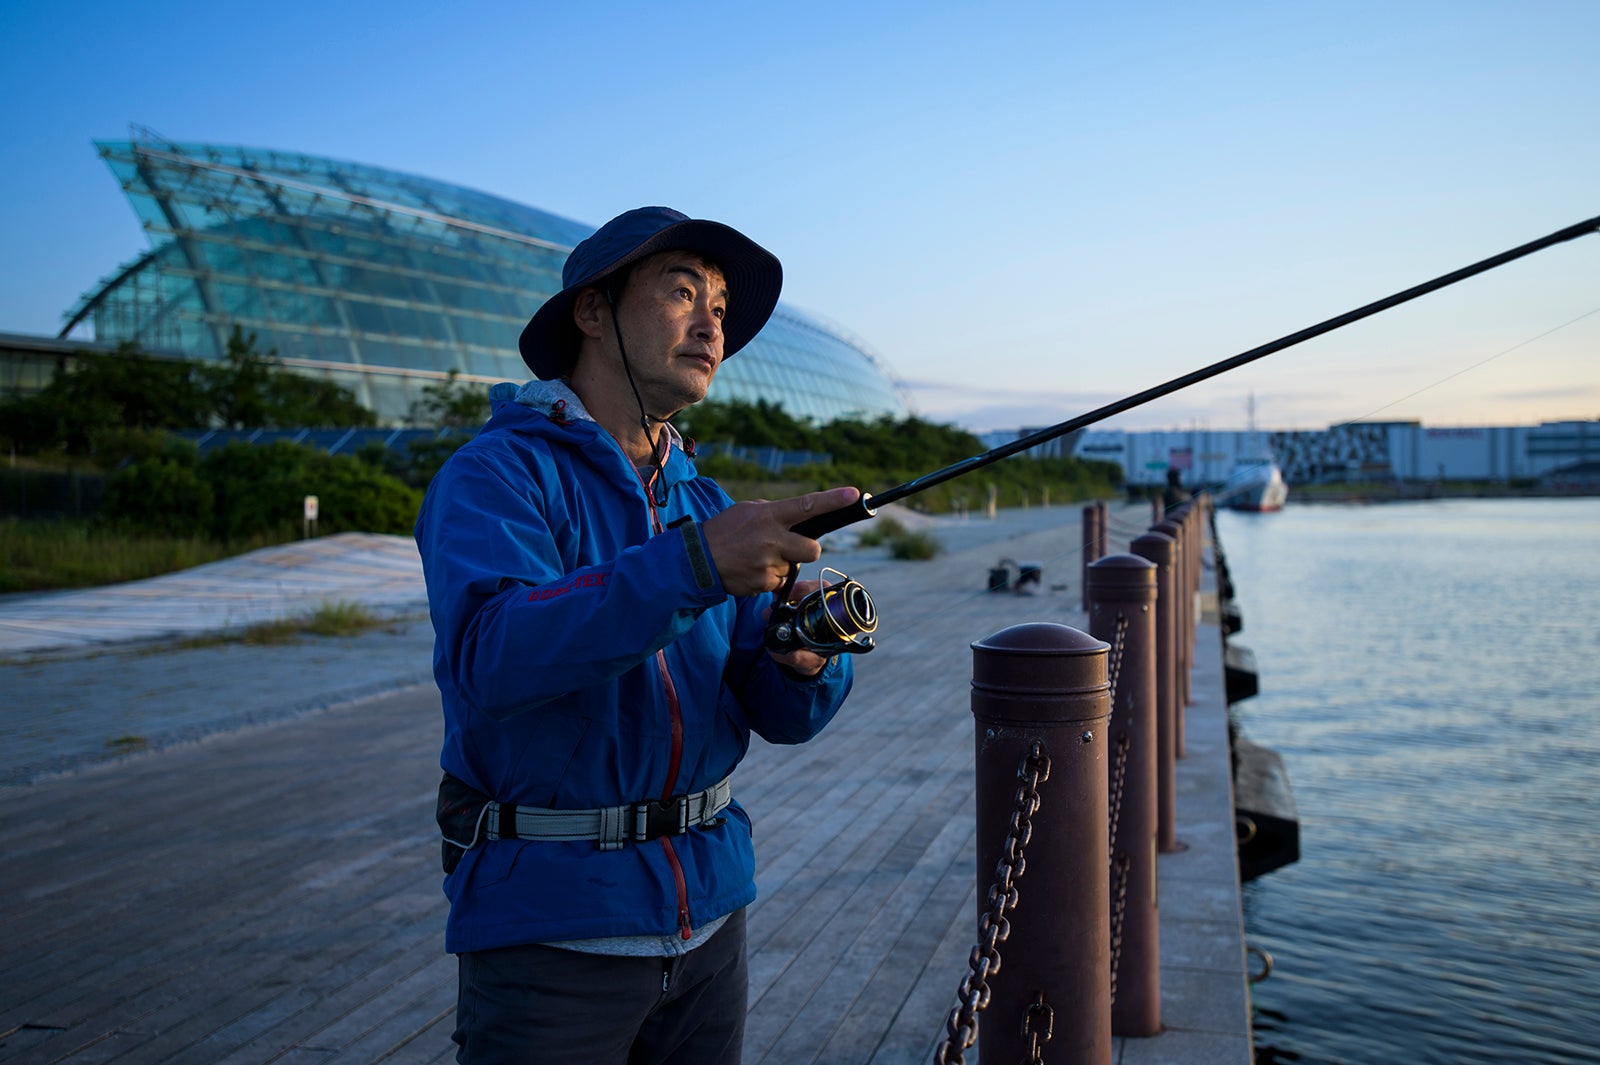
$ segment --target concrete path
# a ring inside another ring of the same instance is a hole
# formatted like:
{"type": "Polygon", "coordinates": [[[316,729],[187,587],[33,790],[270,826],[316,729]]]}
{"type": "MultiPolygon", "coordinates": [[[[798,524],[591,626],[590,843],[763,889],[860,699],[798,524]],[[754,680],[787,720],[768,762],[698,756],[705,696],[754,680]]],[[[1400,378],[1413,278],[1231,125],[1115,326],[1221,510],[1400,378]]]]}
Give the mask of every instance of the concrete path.
{"type": "Polygon", "coordinates": [[[0,786],[28,783],[47,776],[347,702],[364,696],[431,681],[432,636],[417,549],[407,537],[343,534],[307,542],[270,548],[174,574],[102,588],[0,598],[0,786]],[[192,646],[196,638],[239,634],[252,625],[310,614],[325,603],[355,603],[386,623],[383,628],[352,637],[297,636],[272,644],[229,642],[192,646]]]}
{"type": "Polygon", "coordinates": [[[426,613],[426,604],[417,549],[408,537],[347,533],[259,550],[173,574],[106,587],[0,598],[0,661],[31,655],[74,653],[128,644],[242,629],[260,623],[314,611],[323,604],[354,602],[385,616],[426,613]]]}

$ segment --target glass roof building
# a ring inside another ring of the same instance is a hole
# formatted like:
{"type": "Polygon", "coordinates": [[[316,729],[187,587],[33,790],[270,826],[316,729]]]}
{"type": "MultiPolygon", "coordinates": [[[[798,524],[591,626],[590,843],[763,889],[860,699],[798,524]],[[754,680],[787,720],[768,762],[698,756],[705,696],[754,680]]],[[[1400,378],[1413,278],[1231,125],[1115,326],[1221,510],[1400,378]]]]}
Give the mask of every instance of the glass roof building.
{"type": "MultiPolygon", "coordinates": [[[[532,312],[560,286],[561,268],[569,248],[592,233],[592,227],[484,193],[413,175],[290,152],[136,139],[96,143],[151,239],[151,250],[103,281],[68,313],[61,337],[88,325],[99,343],[135,342],[148,351],[219,360],[234,325],[256,335],[258,350],[273,350],[286,367],[335,380],[386,420],[400,420],[425,386],[457,370],[463,380],[490,383],[529,377],[516,347],[519,334],[532,312]]],[[[760,334],[719,372],[713,398],[774,401],[795,417],[823,422],[846,416],[907,415],[906,399],[885,368],[862,344],[782,303],[760,334]]]]}

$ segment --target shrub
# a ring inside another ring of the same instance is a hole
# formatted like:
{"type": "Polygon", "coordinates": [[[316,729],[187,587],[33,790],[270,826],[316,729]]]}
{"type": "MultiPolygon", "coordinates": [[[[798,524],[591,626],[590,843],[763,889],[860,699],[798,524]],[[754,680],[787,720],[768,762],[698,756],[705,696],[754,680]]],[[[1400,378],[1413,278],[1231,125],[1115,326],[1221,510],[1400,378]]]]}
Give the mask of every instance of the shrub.
{"type": "Polygon", "coordinates": [[[754,463],[727,455],[696,457],[694,466],[700,475],[707,476],[719,482],[747,482],[773,479],[769,471],[754,463]]]}
{"type": "Polygon", "coordinates": [[[229,541],[261,533],[293,533],[302,519],[304,496],[315,495],[319,498],[319,533],[350,531],[404,534],[412,529],[422,493],[356,458],[331,455],[282,441],[265,446],[233,444],[210,453],[201,464],[201,473],[214,488],[216,499],[212,536],[229,541]]]}
{"type": "Polygon", "coordinates": [[[199,452],[195,444],[165,430],[113,425],[91,431],[89,436],[90,448],[95,464],[106,470],[114,470],[131,462],[138,462],[155,458],[169,459],[180,465],[192,468],[198,465],[199,452]]]}
{"type": "Polygon", "coordinates": [[[211,528],[216,494],[193,464],[174,457],[158,456],[124,466],[107,477],[99,518],[101,523],[140,533],[184,537],[211,528]]]}
{"type": "Polygon", "coordinates": [[[929,533],[917,531],[907,531],[894,538],[890,544],[890,554],[892,558],[903,560],[925,560],[933,558],[941,552],[942,544],[929,533]]]}
{"type": "Polygon", "coordinates": [[[892,517],[884,517],[876,520],[865,527],[859,535],[857,542],[860,547],[873,547],[888,544],[890,558],[902,560],[927,560],[941,553],[942,545],[931,533],[909,530],[892,517]]]}
{"type": "Polygon", "coordinates": [[[906,529],[892,517],[882,517],[868,523],[858,536],[857,544],[862,547],[873,547],[892,542],[898,537],[905,535],[906,529]]]}

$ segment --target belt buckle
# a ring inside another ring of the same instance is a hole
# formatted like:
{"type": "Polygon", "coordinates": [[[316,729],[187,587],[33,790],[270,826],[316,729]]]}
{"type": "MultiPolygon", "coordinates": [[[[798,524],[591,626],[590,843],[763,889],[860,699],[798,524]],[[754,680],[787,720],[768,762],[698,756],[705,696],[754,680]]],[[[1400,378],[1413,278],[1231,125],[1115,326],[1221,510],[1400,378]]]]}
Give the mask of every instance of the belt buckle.
{"type": "Polygon", "coordinates": [[[641,841],[649,841],[665,836],[678,835],[684,832],[684,814],[686,797],[676,797],[664,802],[653,802],[640,804],[634,808],[635,824],[635,838],[641,841]]]}

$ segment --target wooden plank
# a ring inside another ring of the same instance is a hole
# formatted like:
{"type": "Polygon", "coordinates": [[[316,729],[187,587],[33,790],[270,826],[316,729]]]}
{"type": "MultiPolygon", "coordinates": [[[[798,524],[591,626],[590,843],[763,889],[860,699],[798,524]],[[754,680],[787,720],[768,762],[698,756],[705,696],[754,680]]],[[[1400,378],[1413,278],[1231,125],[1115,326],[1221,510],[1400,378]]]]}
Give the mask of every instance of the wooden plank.
{"type": "MultiPolygon", "coordinates": [[[[926,832],[915,833],[921,851],[918,862],[905,870],[880,865],[859,879],[852,893],[799,952],[785,982],[789,995],[776,1002],[761,1001],[752,1012],[752,1021],[771,1019],[780,1027],[769,1051],[781,1061],[809,1060],[804,1055],[818,1052],[844,1025],[845,1019],[866,1008],[879,1023],[885,1008],[897,1006],[905,985],[895,987],[907,973],[888,971],[888,960],[931,898],[943,906],[959,903],[959,898],[936,898],[936,890],[957,866],[963,874],[970,868],[970,830],[948,820],[930,841],[926,832]]],[[[760,1038],[746,1042],[753,1054],[767,1051],[760,1038]]]]}
{"type": "Polygon", "coordinates": [[[976,937],[975,911],[977,894],[975,887],[967,893],[964,903],[957,907],[945,929],[932,961],[923,971],[896,1013],[889,1018],[885,1029],[881,1023],[848,1049],[852,1060],[867,1060],[870,1065],[921,1065],[931,1059],[932,1051],[944,1040],[946,1019],[956,1002],[956,990],[967,970],[966,961],[976,937]],[[862,1054],[871,1041],[871,1058],[862,1054]]]}
{"type": "MultiPolygon", "coordinates": [[[[8,1015],[16,1009],[70,1011],[106,1024],[145,1022],[165,1002],[189,998],[209,956],[233,947],[266,955],[260,967],[228,972],[233,981],[253,973],[265,986],[256,993],[271,1001],[270,985],[286,983],[281,960],[324,934],[318,922],[416,922],[425,934],[418,939],[430,957],[439,957],[438,935],[444,909],[435,871],[436,845],[422,835],[431,819],[431,798],[402,813],[392,800],[384,799],[406,825],[388,826],[370,813],[375,803],[350,803],[338,785],[342,775],[311,765],[311,779],[285,791],[311,803],[281,826],[234,823],[248,830],[238,846],[205,845],[208,833],[205,785],[235,786],[244,775],[234,771],[253,760],[284,776],[283,759],[258,756],[264,734],[233,738],[245,754],[228,756],[225,742],[191,754],[222,765],[196,778],[200,793],[189,816],[150,827],[135,810],[129,838],[157,830],[181,841],[201,859],[146,863],[156,888],[142,897],[134,920],[108,925],[66,948],[82,954],[82,967],[34,965],[30,959],[7,957],[4,973],[26,975],[29,991],[47,990],[51,996],[5,994],[8,1015]],[[345,846],[350,856],[339,867],[316,866],[318,817],[335,802],[364,812],[334,822],[342,830],[328,846],[345,846]],[[270,865],[234,862],[235,855],[256,849],[275,855],[270,865]],[[263,847],[256,837],[269,833],[288,842],[263,847]],[[336,890],[331,889],[340,872],[357,872],[336,890]],[[130,951],[130,934],[142,935],[143,950],[130,951]],[[349,849],[361,838],[364,854],[349,849]]],[[[35,896],[32,917],[61,906],[78,908],[97,899],[80,888],[35,896]]],[[[374,778],[401,779],[387,741],[373,745],[365,764],[374,778]]],[[[362,763],[342,757],[349,744],[310,746],[351,768],[362,763]]],[[[346,775],[344,785],[372,799],[383,794],[346,775]]],[[[264,821],[284,820],[282,801],[264,805],[264,821]]],[[[347,722],[357,735],[371,735],[373,722],[347,722]]],[[[416,762],[431,781],[435,773],[429,756],[416,762]]],[[[421,720],[436,719],[431,698],[423,703],[421,720]]],[[[325,951],[312,973],[338,959],[325,951]]],[[[391,943],[392,932],[365,941],[391,943]]],[[[292,751],[308,750],[290,736],[292,751]]]]}
{"type": "MultiPolygon", "coordinates": [[[[339,986],[379,966],[396,946],[362,918],[371,908],[357,904],[346,910],[330,907],[320,915],[329,924],[321,934],[305,927],[251,926],[247,920],[237,935],[193,956],[197,962],[177,974],[151,963],[133,971],[126,985],[91,983],[117,999],[86,1015],[61,1035],[60,1047],[73,1047],[107,1029],[116,1030],[126,1043],[143,1036],[138,1045],[122,1051],[119,1061],[165,1061],[182,1054],[191,1046],[236,1025],[239,1039],[249,1038],[243,1027],[265,1028],[313,1007],[322,993],[349,1005],[339,986]]],[[[435,921],[426,922],[403,948],[411,957],[439,958],[435,921]]],[[[208,1050],[201,1058],[210,1062],[221,1054],[208,1050]]],[[[398,958],[394,963],[413,968],[417,965],[398,958]]]]}
{"type": "MultiPolygon", "coordinates": [[[[0,956],[45,957],[50,950],[71,942],[74,932],[115,924],[125,931],[169,896],[195,864],[196,848],[205,848],[215,863],[196,897],[226,895],[248,905],[250,885],[271,885],[315,855],[319,840],[331,849],[347,845],[352,836],[371,826],[374,803],[352,801],[351,796],[372,787],[385,806],[403,803],[383,830],[396,839],[413,834],[419,818],[431,818],[430,785],[416,776],[410,794],[395,794],[397,760],[384,748],[357,753],[361,729],[354,736],[330,736],[320,744],[321,758],[270,758],[230,756],[219,750],[227,772],[210,771],[211,746],[171,752],[158,763],[141,764],[128,783],[142,801],[125,800],[112,807],[96,801],[78,826],[69,823],[58,833],[55,853],[23,863],[33,871],[7,883],[7,889],[37,902],[53,893],[72,892],[76,904],[43,913],[27,929],[0,946],[0,956]],[[361,810],[367,821],[335,817],[300,825],[281,825],[277,813],[290,797],[315,803],[320,811],[361,810]],[[152,778],[189,780],[187,793],[169,805],[146,806],[141,783],[152,778]],[[80,864],[74,877],[61,876],[61,853],[81,846],[92,840],[94,861],[80,864]],[[185,831],[162,831],[172,825],[185,825],[185,831]]],[[[51,824],[50,815],[24,810],[18,814],[51,824]]],[[[78,813],[80,803],[62,802],[57,808],[78,813]]],[[[423,743],[428,730],[419,727],[414,738],[423,743]]]]}
{"type": "MultiPolygon", "coordinates": [[[[84,976],[85,970],[117,978],[159,959],[163,971],[183,970],[186,960],[213,952],[217,943],[234,941],[252,926],[292,931],[310,921],[374,911],[396,893],[409,893],[426,882],[418,876],[430,854],[426,844],[413,840],[404,851],[388,851],[389,871],[373,869],[368,877],[342,895],[269,880],[250,892],[207,894],[208,884],[193,874],[173,878],[173,894],[150,905],[139,922],[109,925],[70,944],[65,950],[81,952],[80,966],[40,965],[26,958],[12,962],[23,972],[47,973],[53,983],[84,976]],[[240,911],[249,914],[248,923],[241,923],[240,911]]],[[[437,897],[417,910],[417,917],[437,921],[444,907],[437,897]]],[[[35,1011],[43,1007],[36,996],[18,996],[17,1003],[35,1011]]],[[[32,986],[36,992],[49,984],[36,980],[32,986]]]]}

